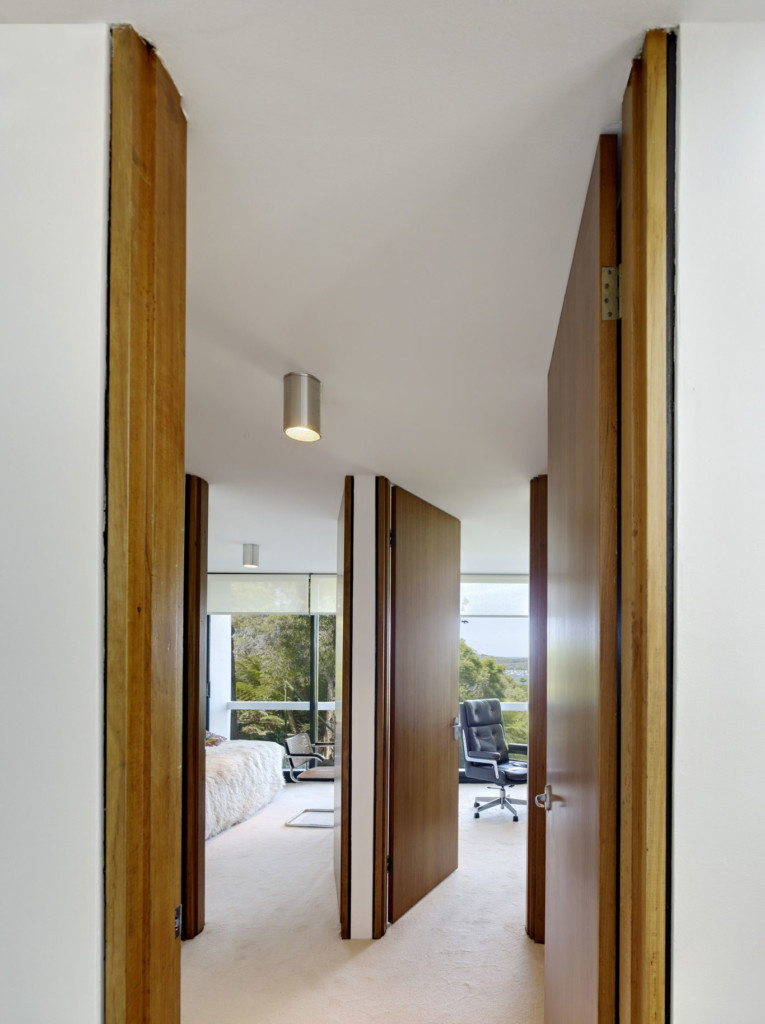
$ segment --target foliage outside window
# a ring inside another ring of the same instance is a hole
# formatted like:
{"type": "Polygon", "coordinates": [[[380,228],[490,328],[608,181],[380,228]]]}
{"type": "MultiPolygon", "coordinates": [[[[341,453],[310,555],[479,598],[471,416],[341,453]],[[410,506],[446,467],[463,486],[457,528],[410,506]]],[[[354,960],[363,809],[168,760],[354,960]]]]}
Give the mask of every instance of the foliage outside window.
{"type": "MultiPolygon", "coordinates": [[[[460,688],[460,700],[495,698],[504,703],[527,703],[529,686],[528,635],[528,578],[515,576],[463,576],[461,586],[460,688]]],[[[508,744],[528,745],[528,709],[503,711],[503,726],[508,744]]],[[[513,756],[523,756],[514,751],[513,756]]]]}
{"type": "MultiPolygon", "coordinates": [[[[308,702],[311,695],[311,647],[315,636],[318,662],[316,702],[332,702],[335,697],[335,617],[330,615],[256,614],[234,614],[232,618],[232,636],[234,699],[240,701],[308,702]]],[[[311,732],[311,713],[307,710],[239,710],[233,713],[237,738],[283,742],[286,736],[302,731],[311,732]]],[[[334,713],[323,711],[316,714],[317,740],[326,744],[334,742],[334,713]]]]}
{"type": "Polygon", "coordinates": [[[211,679],[215,678],[213,714],[220,715],[224,701],[278,705],[264,708],[228,708],[230,738],[283,742],[286,736],[302,731],[308,732],[314,742],[334,742],[334,711],[325,706],[335,702],[335,650],[336,576],[325,574],[212,573],[208,577],[208,610],[211,626],[218,617],[225,617],[224,632],[216,625],[214,652],[211,645],[211,679]]]}
{"type": "MultiPolygon", "coordinates": [[[[528,679],[527,672],[516,672],[512,674],[502,665],[492,657],[482,657],[461,639],[460,644],[460,676],[459,695],[460,701],[478,699],[495,698],[504,703],[523,703],[528,701],[528,679]]],[[[528,744],[528,710],[524,711],[503,711],[503,725],[507,744],[528,744]]]]}

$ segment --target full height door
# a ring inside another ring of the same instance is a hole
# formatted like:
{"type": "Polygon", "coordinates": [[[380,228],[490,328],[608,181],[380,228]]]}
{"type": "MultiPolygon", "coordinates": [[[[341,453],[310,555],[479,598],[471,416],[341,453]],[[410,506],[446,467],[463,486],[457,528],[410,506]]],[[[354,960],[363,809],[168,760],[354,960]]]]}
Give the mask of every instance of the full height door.
{"type": "MultiPolygon", "coordinates": [[[[529,716],[528,791],[532,794],[543,792],[546,780],[547,738],[547,639],[548,617],[547,594],[548,585],[547,554],[548,513],[547,502],[547,475],[532,478],[530,489],[529,636],[529,716]]],[[[537,943],[544,943],[545,902],[546,815],[530,800],[527,827],[527,905],[526,932],[537,943]]]]}
{"type": "Polygon", "coordinates": [[[391,609],[390,775],[389,846],[389,919],[393,923],[457,867],[458,818],[458,745],[454,725],[458,712],[460,521],[396,486],[392,492],[391,609]]]}
{"type": "Polygon", "coordinates": [[[206,791],[205,736],[207,705],[207,593],[209,484],[204,480],[194,475],[186,475],[184,584],[183,661],[183,794],[182,829],[182,939],[192,939],[203,930],[205,911],[205,805],[206,791]]]}
{"type": "Polygon", "coordinates": [[[334,805],[334,868],[341,927],[341,938],[351,938],[350,903],[350,858],[351,836],[350,832],[351,756],[351,693],[350,680],[353,624],[352,615],[354,490],[352,477],[346,477],[338,520],[336,646],[336,665],[335,688],[336,710],[334,805]]]}
{"type": "Polygon", "coordinates": [[[549,431],[548,436],[548,695],[547,784],[550,788],[546,838],[545,1017],[547,1024],[604,1024],[615,1019],[617,743],[617,325],[601,298],[602,270],[617,264],[617,137],[605,136],[600,139],[575,251],[548,378],[549,431]]]}

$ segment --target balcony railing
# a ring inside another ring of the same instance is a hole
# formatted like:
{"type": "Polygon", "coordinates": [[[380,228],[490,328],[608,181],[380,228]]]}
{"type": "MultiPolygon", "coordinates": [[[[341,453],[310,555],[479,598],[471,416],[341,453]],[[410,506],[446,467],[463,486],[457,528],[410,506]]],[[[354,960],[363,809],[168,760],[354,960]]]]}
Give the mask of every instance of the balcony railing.
{"type": "MultiPolygon", "coordinates": [[[[311,710],[312,705],[307,701],[229,701],[226,705],[227,709],[232,711],[241,710],[311,710]]],[[[528,702],[500,702],[501,711],[528,711],[528,702]]],[[[312,706],[321,711],[334,711],[336,708],[335,701],[329,702],[317,702],[312,706]]]]}
{"type": "Polygon", "coordinates": [[[229,701],[226,705],[227,709],[232,711],[243,710],[276,710],[309,711],[313,708],[319,711],[335,711],[335,702],[317,702],[312,705],[309,701],[229,701]]]}

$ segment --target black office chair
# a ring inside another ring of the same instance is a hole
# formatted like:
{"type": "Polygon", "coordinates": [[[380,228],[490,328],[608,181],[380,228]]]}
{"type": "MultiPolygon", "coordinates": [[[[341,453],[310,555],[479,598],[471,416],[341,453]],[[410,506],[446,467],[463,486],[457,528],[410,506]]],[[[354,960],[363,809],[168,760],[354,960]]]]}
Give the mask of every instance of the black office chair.
{"type": "MultiPolygon", "coordinates": [[[[517,809],[507,797],[505,790],[515,785],[527,782],[527,765],[523,762],[510,760],[504,734],[500,702],[495,699],[465,701],[459,705],[466,778],[490,783],[500,789],[500,797],[477,797],[474,806],[476,819],[480,816],[479,808],[483,810],[496,806],[509,810],[513,815],[513,820],[518,821],[517,809]]],[[[525,804],[526,800],[516,799],[516,804],[525,804]]]]}
{"type": "MultiPolygon", "coordinates": [[[[309,736],[306,732],[285,738],[286,755],[289,765],[290,779],[294,782],[316,780],[330,780],[335,778],[335,769],[334,765],[315,764],[326,760],[315,748],[319,746],[333,746],[333,744],[312,744],[309,736]]],[[[334,827],[334,808],[306,808],[284,824],[295,827],[330,828],[334,827]],[[306,822],[297,820],[304,815],[324,815],[331,814],[333,819],[326,823],[306,822]]]]}

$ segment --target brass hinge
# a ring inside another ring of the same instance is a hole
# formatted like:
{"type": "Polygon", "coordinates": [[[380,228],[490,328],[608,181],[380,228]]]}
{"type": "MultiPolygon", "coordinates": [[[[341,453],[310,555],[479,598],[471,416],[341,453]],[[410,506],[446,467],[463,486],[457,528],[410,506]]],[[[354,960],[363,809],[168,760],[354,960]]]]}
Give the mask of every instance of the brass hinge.
{"type": "Polygon", "coordinates": [[[386,865],[387,869],[387,873],[391,874],[392,870],[392,860],[391,856],[387,856],[387,863],[386,865]]]}
{"type": "Polygon", "coordinates": [[[389,538],[390,542],[390,546],[392,549],[395,545],[395,530],[391,529],[390,532],[389,538]]]}
{"type": "Polygon", "coordinates": [[[621,319],[621,264],[617,267],[601,267],[601,312],[603,321],[617,320],[621,319]]]}

